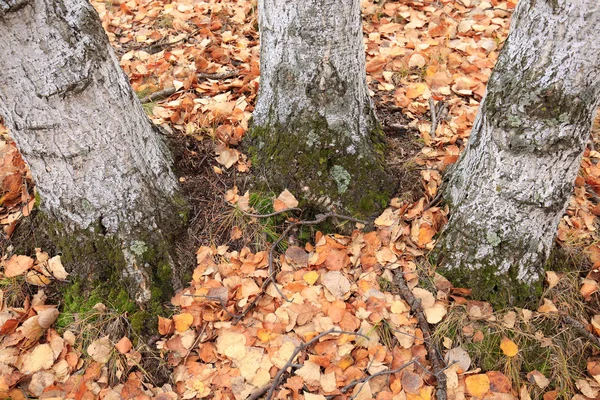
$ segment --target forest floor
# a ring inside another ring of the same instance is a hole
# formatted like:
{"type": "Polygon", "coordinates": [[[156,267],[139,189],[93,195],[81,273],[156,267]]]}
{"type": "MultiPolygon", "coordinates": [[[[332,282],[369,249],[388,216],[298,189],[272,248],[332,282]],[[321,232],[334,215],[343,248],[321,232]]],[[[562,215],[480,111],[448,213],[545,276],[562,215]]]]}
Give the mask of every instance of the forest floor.
{"type": "Polygon", "coordinates": [[[516,0],[402,1],[363,2],[368,81],[390,146],[389,167],[400,183],[397,194],[369,232],[360,224],[346,222],[354,231],[349,235],[318,233],[302,211],[284,211],[298,204],[290,192],[269,195],[247,191],[252,165],[238,147],[246,131],[257,93],[259,72],[256,2],[247,0],[133,0],[93,1],[122,65],[150,118],[171,136],[180,181],[192,205],[190,229],[181,251],[196,258],[190,281],[171,301],[172,314],[158,317],[158,333],[151,338],[141,338],[131,328],[126,312],[111,304],[96,303],[77,315],[67,315],[59,304],[46,304],[52,282],[69,280],[59,256],[37,249],[28,255],[11,254],[10,236],[19,220],[27,217],[35,202],[34,183],[7,130],[0,124],[0,178],[2,185],[0,220],[5,236],[0,277],[0,395],[8,398],[205,399],[431,399],[446,396],[451,399],[594,399],[600,394],[600,308],[599,279],[600,155],[592,142],[600,139],[600,126],[596,122],[567,211],[558,228],[557,253],[551,261],[549,272],[543,298],[527,307],[493,310],[489,304],[469,299],[469,288],[456,288],[436,272],[427,257],[449,214],[439,195],[444,170],[456,161],[466,142],[489,76],[505,38],[516,0]]]}

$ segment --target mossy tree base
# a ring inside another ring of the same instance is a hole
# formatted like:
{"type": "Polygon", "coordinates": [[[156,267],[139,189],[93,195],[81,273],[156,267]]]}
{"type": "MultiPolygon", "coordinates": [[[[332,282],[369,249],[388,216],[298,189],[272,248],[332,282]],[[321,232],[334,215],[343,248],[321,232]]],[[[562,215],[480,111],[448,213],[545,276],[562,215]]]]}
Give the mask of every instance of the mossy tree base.
{"type": "Polygon", "coordinates": [[[278,192],[287,188],[299,199],[302,207],[313,208],[317,211],[331,210],[364,218],[376,214],[385,207],[393,189],[384,167],[384,141],[375,115],[366,80],[365,57],[359,0],[343,0],[332,2],[306,0],[299,2],[259,2],[259,25],[261,34],[260,89],[253,115],[253,127],[249,133],[247,144],[258,180],[258,189],[267,192],[278,192]]]}
{"type": "Polygon", "coordinates": [[[314,116],[295,121],[293,128],[276,125],[271,127],[254,126],[249,132],[246,147],[255,168],[255,185],[257,190],[277,192],[287,189],[297,197],[302,207],[317,211],[332,210],[364,218],[376,215],[386,207],[394,188],[384,166],[384,144],[383,135],[376,124],[369,138],[365,140],[360,149],[355,149],[355,144],[350,141],[344,133],[330,128],[323,117],[314,116]]]}
{"type": "Polygon", "coordinates": [[[160,225],[169,228],[150,230],[141,228],[127,227],[127,234],[109,234],[104,232],[100,224],[92,228],[82,229],[68,225],[42,211],[38,210],[22,222],[13,235],[12,242],[16,254],[33,254],[36,246],[53,255],[59,254],[65,267],[71,273],[68,283],[58,285],[58,300],[62,305],[61,312],[74,313],[89,311],[98,301],[119,312],[128,313],[131,325],[138,334],[154,331],[156,327],[156,315],[164,314],[163,304],[169,301],[175,290],[182,286],[181,278],[175,266],[174,259],[176,240],[182,236],[185,220],[185,207],[181,204],[172,207],[169,213],[161,212],[163,221],[166,215],[170,215],[170,223],[160,225]]]}
{"type": "Polygon", "coordinates": [[[600,104],[600,87],[597,71],[600,64],[600,45],[596,32],[600,17],[596,13],[592,19],[586,8],[598,3],[587,0],[577,3],[561,1],[539,2],[521,1],[513,14],[510,33],[488,82],[486,94],[473,125],[467,147],[447,178],[447,187],[444,194],[452,213],[438,245],[442,257],[438,263],[459,281],[454,283],[466,286],[488,298],[498,291],[510,293],[509,299],[526,297],[535,292],[544,275],[544,266],[554,245],[558,225],[567,208],[582,156],[590,137],[590,128],[600,104]]]}

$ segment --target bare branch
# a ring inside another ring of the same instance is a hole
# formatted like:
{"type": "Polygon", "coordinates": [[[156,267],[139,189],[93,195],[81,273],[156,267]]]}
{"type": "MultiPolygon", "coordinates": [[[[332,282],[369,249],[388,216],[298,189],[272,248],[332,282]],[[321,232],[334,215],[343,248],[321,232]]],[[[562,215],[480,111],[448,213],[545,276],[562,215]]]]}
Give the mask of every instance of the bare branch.
{"type": "Polygon", "coordinates": [[[407,301],[418,320],[419,326],[423,333],[423,338],[434,370],[432,374],[437,378],[437,389],[436,394],[438,400],[447,400],[446,377],[443,372],[446,367],[435,344],[432,340],[431,332],[421,306],[420,299],[416,299],[412,292],[408,287],[402,274],[395,274],[394,281],[399,289],[401,296],[407,301]]]}

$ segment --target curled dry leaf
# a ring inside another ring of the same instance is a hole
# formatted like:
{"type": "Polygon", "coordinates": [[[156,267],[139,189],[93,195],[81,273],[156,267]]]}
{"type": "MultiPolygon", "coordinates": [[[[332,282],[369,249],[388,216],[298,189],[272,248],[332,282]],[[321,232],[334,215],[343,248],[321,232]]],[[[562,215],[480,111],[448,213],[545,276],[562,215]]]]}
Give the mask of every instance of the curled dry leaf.
{"type": "Polygon", "coordinates": [[[56,279],[63,281],[66,280],[69,274],[66,271],[61,261],[61,257],[58,255],[53,257],[48,260],[48,269],[56,279]]]}

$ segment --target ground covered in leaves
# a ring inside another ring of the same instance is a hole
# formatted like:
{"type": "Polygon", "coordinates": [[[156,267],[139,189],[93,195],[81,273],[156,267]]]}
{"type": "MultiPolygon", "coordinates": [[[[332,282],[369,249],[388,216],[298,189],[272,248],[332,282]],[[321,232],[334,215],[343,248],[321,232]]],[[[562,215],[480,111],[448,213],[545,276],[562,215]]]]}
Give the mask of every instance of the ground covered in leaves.
{"type": "Polygon", "coordinates": [[[467,140],[488,79],[507,32],[514,1],[363,1],[368,80],[393,153],[388,158],[390,168],[407,178],[397,195],[368,232],[359,221],[345,220],[347,236],[320,233],[311,227],[332,215],[317,216],[315,221],[305,221],[291,192],[271,196],[247,192],[244,185],[253,166],[237,147],[246,132],[257,94],[259,71],[256,3],[248,0],[93,1],[124,68],[150,117],[175,138],[183,188],[195,199],[193,220],[196,263],[190,284],[172,299],[172,313],[158,318],[158,337],[140,339],[131,328],[125,311],[100,303],[77,315],[61,313],[59,304],[47,304],[46,286],[69,279],[59,257],[38,248],[29,255],[12,254],[9,238],[19,220],[28,215],[35,203],[34,184],[7,130],[0,125],[1,224],[5,235],[0,284],[0,395],[11,398],[192,399],[431,399],[445,395],[452,399],[594,399],[600,392],[600,339],[598,216],[600,212],[600,156],[592,141],[586,151],[571,203],[558,229],[559,254],[554,257],[549,268],[568,272],[548,272],[544,299],[526,309],[493,310],[489,304],[469,299],[469,288],[455,288],[426,261],[449,212],[439,199],[444,169],[456,161],[467,140]]]}

